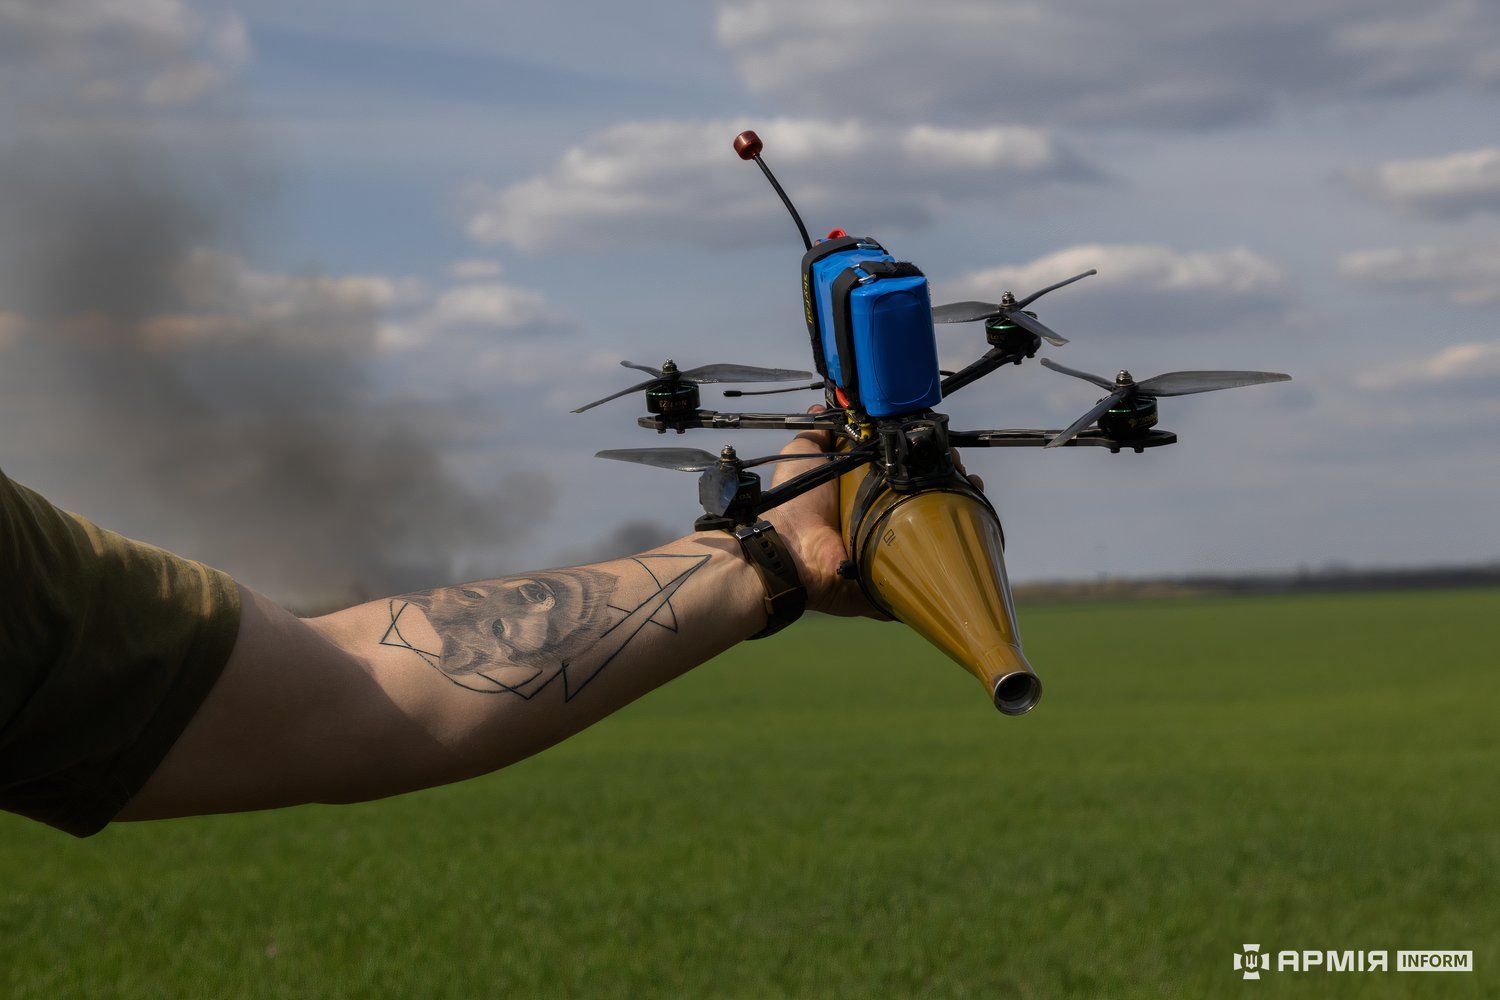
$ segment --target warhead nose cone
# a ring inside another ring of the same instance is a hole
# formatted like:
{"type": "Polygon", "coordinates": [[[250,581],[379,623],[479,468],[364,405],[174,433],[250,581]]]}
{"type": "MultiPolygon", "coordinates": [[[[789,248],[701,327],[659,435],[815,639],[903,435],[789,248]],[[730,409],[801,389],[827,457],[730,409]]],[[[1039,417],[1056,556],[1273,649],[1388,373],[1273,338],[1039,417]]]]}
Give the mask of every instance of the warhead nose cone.
{"type": "Polygon", "coordinates": [[[888,612],[926,638],[982,682],[997,708],[1006,715],[1022,715],[1036,705],[1042,687],[1022,651],[1005,567],[999,522],[990,507],[974,494],[962,491],[937,490],[912,494],[888,493],[872,504],[851,531],[862,579],[868,592],[888,612]]]}

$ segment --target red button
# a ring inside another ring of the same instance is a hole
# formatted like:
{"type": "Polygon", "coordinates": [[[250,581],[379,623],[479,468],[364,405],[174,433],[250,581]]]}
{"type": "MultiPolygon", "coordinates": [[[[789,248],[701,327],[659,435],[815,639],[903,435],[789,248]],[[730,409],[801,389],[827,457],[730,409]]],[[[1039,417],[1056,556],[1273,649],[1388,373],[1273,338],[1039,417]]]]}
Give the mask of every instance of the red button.
{"type": "Polygon", "coordinates": [[[835,228],[828,233],[827,239],[833,239],[844,238],[848,236],[847,232],[841,228],[835,228]]]}

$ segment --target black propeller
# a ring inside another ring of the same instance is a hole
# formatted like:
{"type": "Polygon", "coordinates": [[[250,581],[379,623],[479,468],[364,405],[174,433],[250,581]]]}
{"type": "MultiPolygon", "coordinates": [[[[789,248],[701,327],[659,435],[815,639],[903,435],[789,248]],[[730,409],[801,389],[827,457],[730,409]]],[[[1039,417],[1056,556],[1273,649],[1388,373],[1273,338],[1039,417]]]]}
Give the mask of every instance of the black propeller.
{"type": "Polygon", "coordinates": [[[933,308],[934,323],[957,323],[996,319],[1001,319],[1038,336],[1057,347],[1070,342],[1024,311],[1026,307],[1045,294],[1097,273],[1094,268],[1036,291],[1017,301],[1010,292],[1006,292],[999,303],[968,301],[943,305],[933,308]]]}
{"type": "Polygon", "coordinates": [[[1051,439],[1044,447],[1051,448],[1065,444],[1091,425],[1108,410],[1132,396],[1178,396],[1273,382],[1288,381],[1292,376],[1280,373],[1249,371],[1186,371],[1167,373],[1136,382],[1128,371],[1121,370],[1113,381],[1061,365],[1044,357],[1040,364],[1054,371],[1090,382],[1111,392],[1070,426],[1051,439]]]}
{"type": "Polygon", "coordinates": [[[739,490],[739,470],[780,461],[840,457],[841,453],[808,453],[780,454],[740,460],[732,446],[726,446],[719,456],[700,449],[679,447],[604,450],[596,453],[596,457],[628,462],[671,470],[701,473],[699,483],[700,500],[706,512],[716,515],[723,515],[739,490]]]}
{"type": "Polygon", "coordinates": [[[698,384],[710,383],[769,382],[795,381],[813,378],[813,373],[805,371],[730,364],[712,364],[681,371],[670,358],[660,369],[628,361],[622,361],[621,366],[651,374],[652,378],[582,406],[571,412],[580,413],[617,398],[661,384],[671,384],[683,382],[698,384]]]}
{"type": "Polygon", "coordinates": [[[595,457],[628,462],[666,469],[689,472],[700,472],[726,464],[741,468],[749,468],[773,462],[824,457],[840,457],[841,453],[804,453],[778,454],[749,459],[740,459],[732,447],[727,446],[719,456],[701,449],[680,447],[604,450],[597,452],[595,457]]]}

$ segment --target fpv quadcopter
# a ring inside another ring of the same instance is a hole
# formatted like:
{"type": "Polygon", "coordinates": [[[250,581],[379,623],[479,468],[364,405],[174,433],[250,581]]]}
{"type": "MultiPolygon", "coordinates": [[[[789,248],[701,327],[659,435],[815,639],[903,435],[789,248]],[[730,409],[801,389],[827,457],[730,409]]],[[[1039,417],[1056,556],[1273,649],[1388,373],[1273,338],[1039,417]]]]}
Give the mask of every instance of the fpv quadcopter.
{"type": "Polygon", "coordinates": [[[1020,649],[1005,569],[999,521],[989,501],[959,474],[950,458],[952,447],[1098,447],[1139,452],[1177,442],[1175,433],[1158,428],[1158,399],[1286,380],[1286,374],[1250,371],[1181,371],[1138,380],[1122,369],[1112,380],[1041,359],[1044,368],[1097,385],[1106,394],[1066,429],[949,430],[947,416],[932,409],[944,399],[997,369],[1033,358],[1044,341],[1055,347],[1069,343],[1029,309],[1041,297],[1096,273],[1090,269],[1019,298],[1006,290],[997,303],[969,301],[931,307],[927,279],[915,265],[894,259],[874,238],[850,236],[840,228],[814,243],[795,207],[761,156],[763,143],[752,130],[734,138],[735,152],[758,165],[792,217],[803,243],[802,297],[815,371],[718,364],[681,370],[671,359],[656,367],[626,361],[621,364],[651,377],[573,411],[578,412],[642,391],[647,412],[637,423],[661,433],[701,428],[831,431],[837,448],[822,456],[795,455],[743,458],[728,444],[717,455],[691,447],[600,450],[598,457],[699,474],[700,531],[754,524],[762,513],[825,483],[839,479],[844,536],[851,558],[840,572],[858,580],[873,604],[916,629],[985,683],[1000,711],[1017,716],[1033,707],[1042,689],[1020,649]],[[725,412],[701,407],[700,386],[707,384],[805,382],[789,388],[723,391],[726,398],[822,389],[827,407],[822,413],[725,412]],[[983,322],[988,351],[953,373],[939,369],[934,324],[983,322]],[[767,490],[752,468],[784,459],[801,460],[826,458],[820,465],[767,490]]]}

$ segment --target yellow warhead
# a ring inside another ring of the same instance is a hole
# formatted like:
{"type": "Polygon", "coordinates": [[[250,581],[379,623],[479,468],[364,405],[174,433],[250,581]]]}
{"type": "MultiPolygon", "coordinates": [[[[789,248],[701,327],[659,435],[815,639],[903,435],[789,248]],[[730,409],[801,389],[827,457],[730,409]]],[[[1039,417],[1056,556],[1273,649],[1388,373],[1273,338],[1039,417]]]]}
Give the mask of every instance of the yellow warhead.
{"type": "Polygon", "coordinates": [[[1041,685],[1022,651],[1005,565],[999,520],[987,502],[960,481],[914,493],[896,493],[883,483],[859,495],[871,469],[863,467],[841,477],[841,510],[845,539],[867,592],[883,610],[922,635],[981,681],[1002,713],[1019,716],[1033,708],[1041,696],[1041,685]]]}

